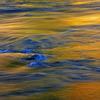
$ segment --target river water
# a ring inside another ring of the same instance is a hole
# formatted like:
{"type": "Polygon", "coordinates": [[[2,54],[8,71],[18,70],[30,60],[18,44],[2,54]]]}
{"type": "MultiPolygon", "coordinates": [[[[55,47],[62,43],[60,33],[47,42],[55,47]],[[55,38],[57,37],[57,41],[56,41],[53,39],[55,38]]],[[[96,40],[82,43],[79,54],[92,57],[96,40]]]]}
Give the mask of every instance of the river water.
{"type": "MultiPolygon", "coordinates": [[[[37,93],[42,94],[40,93],[46,92],[50,90],[54,90],[72,84],[83,82],[93,82],[100,81],[100,23],[100,0],[1,0],[0,3],[0,96],[1,100],[12,100],[16,99],[17,100],[22,98],[27,97],[25,100],[29,100],[28,98],[29,97],[37,93]],[[9,99],[9,97],[14,97],[14,99],[9,99]]],[[[54,98],[49,100],[55,100],[54,98]]],[[[72,100],[71,98],[67,100],[72,100]]],[[[95,100],[100,100],[99,98],[95,100]]],[[[31,99],[34,100],[36,99],[31,99]]]]}

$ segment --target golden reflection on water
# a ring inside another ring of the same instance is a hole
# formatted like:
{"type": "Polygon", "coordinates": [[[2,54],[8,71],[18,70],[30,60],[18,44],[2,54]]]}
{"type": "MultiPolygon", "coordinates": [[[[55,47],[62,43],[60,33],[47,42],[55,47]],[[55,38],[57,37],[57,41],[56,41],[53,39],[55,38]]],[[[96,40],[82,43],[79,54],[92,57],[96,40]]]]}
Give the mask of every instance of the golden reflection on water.
{"type": "MultiPolygon", "coordinates": [[[[19,45],[21,40],[22,41],[27,38],[30,38],[35,41],[39,41],[42,39],[48,39],[53,37],[52,42],[53,40],[54,44],[59,43],[59,45],[53,47],[50,43],[51,48],[43,48],[38,50],[47,55],[53,56],[46,61],[50,62],[54,62],[74,60],[94,60],[88,64],[82,67],[86,67],[86,70],[77,70],[79,69],[74,70],[64,69],[67,67],[69,68],[78,66],[77,65],[73,66],[75,65],[61,66],[60,64],[60,68],[51,67],[40,69],[35,69],[28,68],[28,66],[22,63],[17,62],[22,58],[32,55],[31,54],[15,53],[0,53],[0,73],[4,72],[5,73],[10,73],[11,75],[16,74],[27,72],[29,76],[29,74],[40,73],[44,72],[49,73],[45,78],[33,81],[34,80],[27,80],[28,78],[22,82],[16,82],[16,80],[12,80],[15,82],[10,82],[9,79],[7,84],[4,79],[3,81],[3,77],[7,80],[7,76],[0,75],[0,88],[1,86],[0,95],[1,100],[16,100],[20,99],[27,100],[42,100],[46,95],[47,100],[100,100],[100,94],[99,96],[100,88],[100,60],[100,26],[99,28],[100,20],[100,10],[99,3],[100,5],[100,0],[47,0],[49,1],[43,0],[30,0],[25,2],[24,0],[16,0],[12,1],[8,0],[0,1],[0,49],[8,49],[10,45],[15,45],[15,49],[22,49],[27,44],[19,45]],[[26,90],[31,87],[34,88],[43,87],[51,85],[51,84],[58,85],[58,84],[66,86],[67,84],[67,87],[63,89],[54,92],[54,91],[45,94],[38,94],[36,96],[32,94],[27,96],[19,95],[15,96],[9,97],[9,92],[15,91],[26,90]],[[77,74],[78,73],[83,75],[87,75],[93,82],[86,82],[90,80],[83,80],[86,81],[82,83],[81,80],[75,80],[75,82],[69,78],[77,74]],[[61,99],[58,99],[48,98],[48,94],[56,96],[61,99]],[[96,71],[90,71],[91,67],[96,68],[96,71]],[[60,70],[64,74],[59,74],[60,70]],[[19,10],[18,8],[23,9],[25,8],[25,10],[19,10]],[[69,80],[69,83],[65,82],[69,80]],[[8,97],[2,97],[6,95],[8,97]],[[38,95],[41,97],[35,97],[38,95]],[[18,11],[14,10],[18,9],[18,11]],[[11,10],[10,12],[7,10],[11,10]],[[94,82],[97,81],[99,82],[94,82]]],[[[12,77],[7,74],[8,78],[12,77]]]]}

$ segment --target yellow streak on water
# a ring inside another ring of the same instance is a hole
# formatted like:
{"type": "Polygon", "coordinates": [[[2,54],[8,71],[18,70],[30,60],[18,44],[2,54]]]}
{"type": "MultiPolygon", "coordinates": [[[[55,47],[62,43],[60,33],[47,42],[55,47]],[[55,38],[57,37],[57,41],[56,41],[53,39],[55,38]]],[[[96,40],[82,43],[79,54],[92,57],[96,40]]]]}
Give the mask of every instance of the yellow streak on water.
{"type": "Polygon", "coordinates": [[[69,18],[63,19],[62,18],[63,23],[68,25],[69,26],[75,26],[88,25],[93,25],[91,24],[95,25],[93,24],[99,24],[100,22],[100,13],[96,14],[92,14],[81,16],[73,17],[73,16],[69,18]]]}
{"type": "Polygon", "coordinates": [[[89,4],[95,2],[99,2],[99,0],[71,0],[74,1],[72,4],[77,5],[85,4],[89,4]]]}

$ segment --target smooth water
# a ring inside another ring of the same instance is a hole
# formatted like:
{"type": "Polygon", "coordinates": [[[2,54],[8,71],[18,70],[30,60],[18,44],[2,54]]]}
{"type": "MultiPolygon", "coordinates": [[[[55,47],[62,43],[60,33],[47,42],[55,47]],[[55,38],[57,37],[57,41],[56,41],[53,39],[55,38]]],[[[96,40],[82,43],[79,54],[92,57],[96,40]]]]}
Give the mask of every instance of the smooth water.
{"type": "MultiPolygon", "coordinates": [[[[37,93],[41,94],[50,90],[54,91],[54,90],[68,86],[72,84],[88,82],[95,82],[100,81],[100,23],[100,0],[1,0],[0,3],[0,96],[1,100],[19,100],[23,99],[28,100],[30,99],[28,97],[32,96],[37,93]],[[13,98],[8,97],[14,97],[13,98]]],[[[91,99],[81,99],[83,100],[89,100],[91,99]]],[[[51,98],[50,100],[56,100],[51,98]]],[[[73,99],[68,99],[69,100],[75,100],[73,99]]],[[[80,99],[75,99],[76,100],[82,100],[80,99]]],[[[96,100],[100,100],[100,99],[94,99],[96,100]]],[[[31,100],[36,100],[35,98],[31,100]]],[[[50,99],[46,99],[44,100],[48,100],[50,99]]]]}

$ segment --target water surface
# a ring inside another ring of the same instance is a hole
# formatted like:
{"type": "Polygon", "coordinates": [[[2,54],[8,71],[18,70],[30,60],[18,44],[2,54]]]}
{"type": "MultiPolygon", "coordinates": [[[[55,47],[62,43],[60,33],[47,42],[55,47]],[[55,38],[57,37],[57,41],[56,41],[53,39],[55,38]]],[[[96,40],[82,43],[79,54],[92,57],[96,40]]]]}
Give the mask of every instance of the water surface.
{"type": "MultiPolygon", "coordinates": [[[[1,86],[0,93],[0,100],[10,100],[14,99],[17,100],[18,98],[22,99],[29,100],[30,96],[37,94],[41,94],[50,91],[54,92],[54,90],[60,89],[66,86],[71,86],[69,85],[75,84],[80,86],[80,83],[97,82],[99,83],[100,79],[100,36],[99,32],[100,28],[100,1],[98,0],[41,0],[4,0],[0,2],[0,88],[1,86]]],[[[73,97],[67,100],[73,100],[74,96],[73,97]]],[[[68,93],[73,93],[72,91],[68,91],[68,93]]],[[[80,98],[76,98],[75,100],[80,100],[80,98]]],[[[89,100],[91,99],[85,98],[85,100],[89,100]]],[[[94,100],[99,100],[99,97],[94,100]]],[[[73,85],[71,89],[74,89],[73,85]]],[[[55,100],[51,98],[50,100],[55,100]]]]}

